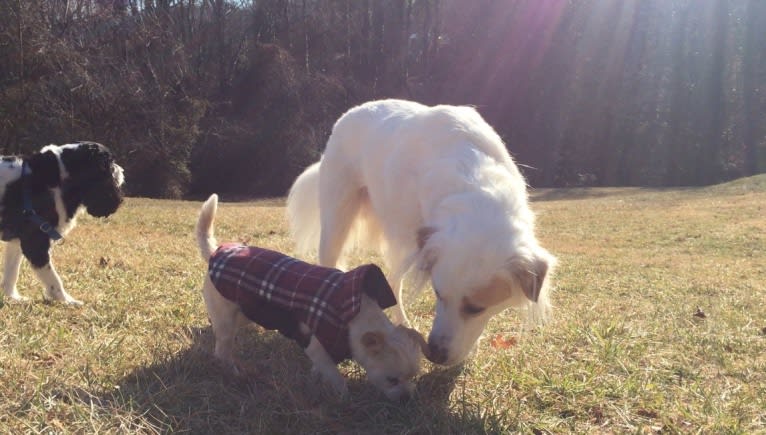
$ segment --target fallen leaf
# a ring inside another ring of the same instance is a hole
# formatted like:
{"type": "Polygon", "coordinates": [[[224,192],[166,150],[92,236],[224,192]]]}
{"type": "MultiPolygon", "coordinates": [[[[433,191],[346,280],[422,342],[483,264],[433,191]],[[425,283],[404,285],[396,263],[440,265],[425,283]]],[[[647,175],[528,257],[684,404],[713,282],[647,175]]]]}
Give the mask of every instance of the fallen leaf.
{"type": "Polygon", "coordinates": [[[703,310],[699,307],[697,307],[696,311],[694,314],[695,317],[703,318],[703,319],[707,317],[707,316],[703,310]]]}
{"type": "Polygon", "coordinates": [[[645,409],[641,408],[643,409],[639,409],[635,412],[642,417],[650,418],[654,419],[658,417],[658,413],[656,411],[649,409],[645,409]]]}
{"type": "Polygon", "coordinates": [[[490,345],[494,348],[507,349],[517,344],[517,339],[513,336],[506,338],[499,334],[492,338],[490,345]]]}

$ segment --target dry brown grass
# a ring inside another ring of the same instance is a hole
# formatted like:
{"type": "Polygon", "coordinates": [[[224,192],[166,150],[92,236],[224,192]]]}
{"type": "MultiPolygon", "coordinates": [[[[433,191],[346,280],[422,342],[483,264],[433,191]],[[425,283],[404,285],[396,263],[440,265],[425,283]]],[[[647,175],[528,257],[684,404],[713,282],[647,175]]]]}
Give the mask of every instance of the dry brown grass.
{"type": "MultiPolygon", "coordinates": [[[[351,379],[351,397],[342,403],[309,377],[309,362],[297,346],[275,334],[252,329],[242,334],[238,350],[253,369],[248,377],[234,378],[211,359],[212,336],[198,289],[205,270],[191,234],[200,202],[130,199],[118,214],[106,221],[85,218],[53,255],[69,292],[86,303],[80,309],[42,303],[39,285],[24,265],[19,291],[34,299],[29,305],[7,304],[0,307],[0,433],[192,432],[197,433],[368,433],[603,432],[607,433],[664,432],[749,433],[766,431],[766,209],[766,179],[760,177],[706,189],[597,189],[537,191],[534,195],[541,239],[561,260],[556,276],[556,319],[543,330],[524,335],[507,349],[482,340],[473,358],[463,367],[445,370],[425,364],[416,399],[406,405],[392,404],[363,382],[361,370],[350,362],[342,367],[351,379]]],[[[238,240],[291,252],[281,200],[221,204],[217,226],[219,240],[238,240]]],[[[511,311],[490,323],[486,336],[519,337],[520,314],[511,311]]],[[[432,297],[424,292],[407,306],[419,330],[429,331],[432,297]]],[[[379,257],[364,257],[356,261],[379,261],[379,257]]]]}

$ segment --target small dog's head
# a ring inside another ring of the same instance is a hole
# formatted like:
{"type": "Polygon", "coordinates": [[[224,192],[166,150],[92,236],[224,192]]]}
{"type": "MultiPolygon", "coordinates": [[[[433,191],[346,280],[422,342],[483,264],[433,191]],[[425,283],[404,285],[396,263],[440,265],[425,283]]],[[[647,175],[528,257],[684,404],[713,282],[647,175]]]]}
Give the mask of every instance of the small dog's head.
{"type": "Polygon", "coordinates": [[[365,332],[361,337],[358,343],[352,343],[352,348],[359,349],[355,354],[355,358],[366,371],[368,380],[385,394],[390,400],[405,400],[409,398],[414,390],[414,378],[419,372],[421,355],[428,348],[424,339],[416,330],[401,326],[397,326],[386,330],[376,330],[365,332]]]}
{"type": "Polygon", "coordinates": [[[67,176],[67,185],[79,191],[82,197],[82,202],[89,214],[96,217],[106,217],[116,212],[123,200],[123,194],[121,188],[124,182],[123,169],[114,162],[114,158],[109,149],[100,144],[92,142],[81,142],[76,144],[66,145],[59,147],[60,158],[67,176]]]}

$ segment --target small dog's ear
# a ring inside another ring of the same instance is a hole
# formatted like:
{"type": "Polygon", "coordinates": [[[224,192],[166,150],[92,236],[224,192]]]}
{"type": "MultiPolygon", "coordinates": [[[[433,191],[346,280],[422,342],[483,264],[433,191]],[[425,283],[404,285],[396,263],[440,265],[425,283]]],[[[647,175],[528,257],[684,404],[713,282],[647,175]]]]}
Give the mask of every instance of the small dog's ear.
{"type": "Polygon", "coordinates": [[[436,250],[434,247],[428,247],[428,242],[432,235],[437,232],[437,227],[425,226],[420,228],[419,228],[416,234],[416,238],[419,252],[418,269],[426,272],[430,272],[438,258],[436,250]]]}
{"type": "Polygon", "coordinates": [[[385,341],[385,338],[382,332],[378,331],[368,331],[362,335],[361,341],[366,351],[372,355],[376,355],[380,353],[383,349],[385,341]]]}
{"type": "Polygon", "coordinates": [[[516,281],[520,286],[528,299],[533,302],[537,302],[545,279],[549,269],[555,261],[554,257],[541,248],[530,257],[520,256],[511,258],[509,262],[511,274],[516,281]]]}
{"type": "Polygon", "coordinates": [[[429,358],[430,352],[429,347],[425,339],[420,332],[413,328],[406,327],[402,325],[398,325],[397,328],[403,330],[412,340],[418,344],[423,354],[427,358],[429,358]]]}

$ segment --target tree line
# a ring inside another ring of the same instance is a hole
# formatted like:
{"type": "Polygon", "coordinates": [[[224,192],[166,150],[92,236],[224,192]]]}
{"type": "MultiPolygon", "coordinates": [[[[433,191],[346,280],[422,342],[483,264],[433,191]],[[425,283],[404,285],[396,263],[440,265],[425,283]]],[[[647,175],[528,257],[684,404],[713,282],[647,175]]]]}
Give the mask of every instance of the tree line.
{"type": "Polygon", "coordinates": [[[498,131],[533,186],[609,185],[675,186],[708,184],[766,171],[766,31],[766,2],[759,0],[577,0],[252,0],[0,0],[0,141],[4,154],[26,153],[46,144],[86,139],[108,144],[125,168],[130,194],[168,198],[216,192],[248,196],[283,196],[296,175],[320,155],[334,121],[349,107],[370,99],[396,97],[427,103],[473,104],[498,131]]]}

